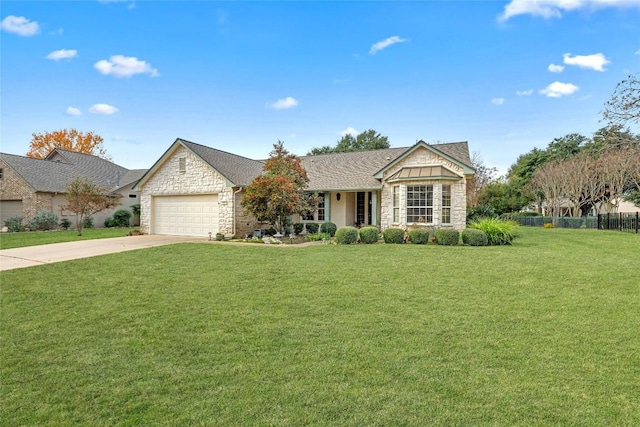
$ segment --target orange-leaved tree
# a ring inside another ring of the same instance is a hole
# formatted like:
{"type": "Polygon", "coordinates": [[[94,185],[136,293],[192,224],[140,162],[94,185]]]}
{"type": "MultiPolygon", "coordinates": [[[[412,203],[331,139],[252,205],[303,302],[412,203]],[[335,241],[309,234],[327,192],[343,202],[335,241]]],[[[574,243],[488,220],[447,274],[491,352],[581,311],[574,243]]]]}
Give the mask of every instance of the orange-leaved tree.
{"type": "Polygon", "coordinates": [[[103,158],[107,160],[111,160],[103,146],[103,138],[92,131],[88,132],[80,132],[73,128],[69,129],[63,129],[55,131],[42,133],[33,133],[29,151],[25,154],[28,157],[44,159],[53,149],[58,148],[70,151],[93,155],[103,158]]]}
{"type": "Polygon", "coordinates": [[[295,213],[302,213],[313,209],[313,198],[303,192],[309,180],[299,158],[284,149],[283,142],[278,141],[263,168],[263,175],[256,178],[247,186],[241,205],[259,220],[269,222],[279,233],[286,233],[285,227],[289,216],[295,213]]]}

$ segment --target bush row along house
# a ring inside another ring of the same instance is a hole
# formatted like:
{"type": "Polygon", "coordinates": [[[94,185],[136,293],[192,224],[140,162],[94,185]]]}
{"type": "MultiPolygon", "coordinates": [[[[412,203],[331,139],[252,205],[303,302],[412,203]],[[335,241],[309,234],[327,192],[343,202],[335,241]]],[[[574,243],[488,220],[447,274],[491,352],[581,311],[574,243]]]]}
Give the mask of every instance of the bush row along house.
{"type": "Polygon", "coordinates": [[[4,225],[6,219],[14,217],[22,217],[24,223],[41,211],[51,211],[57,214],[60,220],[67,218],[73,226],[76,219],[76,215],[64,210],[66,186],[75,176],[89,177],[98,186],[122,195],[121,206],[96,214],[93,219],[95,226],[102,227],[106,218],[112,215],[116,210],[125,208],[131,211],[131,206],[140,203],[139,192],[132,190],[133,186],[144,174],[147,170],[129,170],[99,157],[55,148],[44,160],[9,154],[0,153],[0,225],[4,225]]]}
{"type": "MultiPolygon", "coordinates": [[[[412,146],[360,152],[330,154],[300,157],[310,180],[307,190],[318,195],[318,204],[314,212],[292,218],[294,222],[333,222],[339,227],[350,225],[374,225],[384,229],[391,227],[405,227],[416,224],[440,228],[445,227],[462,230],[466,223],[466,182],[475,172],[471,164],[467,141],[433,145],[420,141],[412,146]]],[[[133,189],[140,192],[141,213],[140,226],[143,233],[195,236],[206,236],[219,233],[229,237],[250,235],[261,224],[240,206],[245,187],[256,177],[262,174],[263,161],[254,160],[178,138],[144,175],[133,189]]]]}

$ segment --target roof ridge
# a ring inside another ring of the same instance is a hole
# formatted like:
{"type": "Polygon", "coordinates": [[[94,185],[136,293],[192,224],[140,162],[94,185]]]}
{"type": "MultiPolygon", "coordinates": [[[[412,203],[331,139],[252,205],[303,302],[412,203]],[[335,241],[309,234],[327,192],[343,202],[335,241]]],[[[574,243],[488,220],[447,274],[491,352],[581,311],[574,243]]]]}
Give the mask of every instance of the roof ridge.
{"type": "Polygon", "coordinates": [[[181,141],[181,142],[190,144],[198,146],[206,149],[211,150],[230,155],[236,157],[241,158],[252,161],[259,162],[263,162],[260,160],[252,159],[245,156],[240,155],[223,150],[222,150],[215,148],[202,144],[191,141],[181,138],[178,137],[177,140],[181,141]]]}

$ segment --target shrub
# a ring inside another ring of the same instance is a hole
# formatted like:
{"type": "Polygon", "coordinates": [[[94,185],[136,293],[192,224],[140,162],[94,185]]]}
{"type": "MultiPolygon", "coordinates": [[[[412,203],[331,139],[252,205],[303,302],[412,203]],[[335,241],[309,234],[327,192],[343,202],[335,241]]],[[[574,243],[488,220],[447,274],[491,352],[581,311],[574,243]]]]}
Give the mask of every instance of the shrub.
{"type": "Polygon", "coordinates": [[[139,204],[133,204],[135,205],[131,205],[132,213],[134,216],[138,216],[139,218],[141,211],[141,205],[139,204]]]}
{"type": "Polygon", "coordinates": [[[116,227],[129,227],[132,214],[131,212],[125,209],[121,209],[116,211],[113,215],[113,219],[116,227]]]}
{"type": "Polygon", "coordinates": [[[496,211],[492,206],[488,205],[479,205],[474,207],[467,210],[467,221],[468,223],[481,218],[490,218],[497,217],[496,211]]]}
{"type": "Polygon", "coordinates": [[[471,223],[470,228],[481,230],[487,234],[489,245],[506,245],[511,244],[516,235],[518,224],[513,221],[503,220],[496,218],[482,218],[471,223]]]}
{"type": "Polygon", "coordinates": [[[553,223],[544,223],[543,227],[546,228],[554,228],[554,227],[553,223]]]}
{"type": "Polygon", "coordinates": [[[383,231],[383,238],[385,243],[394,244],[401,244],[405,242],[405,233],[403,229],[397,228],[389,228],[383,231]]]}
{"type": "Polygon", "coordinates": [[[93,218],[94,217],[88,216],[84,218],[83,223],[83,228],[90,229],[94,227],[94,223],[93,218]]]}
{"type": "Polygon", "coordinates": [[[462,235],[462,240],[465,245],[476,246],[488,246],[488,239],[487,235],[484,231],[476,229],[466,228],[468,229],[463,230],[462,235]]]}
{"type": "Polygon", "coordinates": [[[116,223],[112,217],[107,217],[104,222],[104,226],[107,228],[112,228],[116,226],[116,223]]]}
{"type": "Polygon", "coordinates": [[[44,210],[37,213],[34,217],[30,219],[29,224],[29,228],[32,230],[51,230],[57,228],[58,224],[58,217],[53,211],[44,210]]]}
{"type": "Polygon", "coordinates": [[[410,242],[416,244],[428,244],[429,242],[430,234],[429,230],[422,228],[412,229],[408,230],[409,238],[410,242]]]}
{"type": "Polygon", "coordinates": [[[8,229],[9,232],[21,232],[25,230],[25,228],[23,224],[22,223],[23,217],[21,216],[14,216],[16,217],[12,217],[5,220],[5,225],[8,229]]]}
{"type": "Polygon", "coordinates": [[[337,230],[335,234],[335,239],[337,244],[353,244],[357,242],[358,236],[358,231],[355,227],[351,226],[344,226],[337,230]]]}
{"type": "Polygon", "coordinates": [[[303,231],[304,227],[304,224],[302,223],[294,223],[293,226],[293,230],[294,234],[298,235],[299,234],[303,231]]]}
{"type": "Polygon", "coordinates": [[[442,245],[454,246],[459,244],[460,234],[457,230],[449,229],[441,229],[435,232],[435,239],[437,244],[442,245]]]}
{"type": "Polygon", "coordinates": [[[71,223],[67,218],[63,218],[60,223],[59,226],[65,230],[68,230],[71,225],[71,223]]]}
{"type": "Polygon", "coordinates": [[[359,235],[361,243],[370,244],[377,243],[379,239],[379,229],[375,226],[367,226],[359,229],[359,235]]]}
{"type": "Polygon", "coordinates": [[[332,222],[324,222],[320,227],[320,232],[323,233],[328,233],[332,237],[335,235],[337,228],[336,224],[332,222]]]}
{"type": "Polygon", "coordinates": [[[308,241],[313,241],[330,240],[331,236],[327,233],[316,233],[312,234],[309,234],[304,238],[308,241]]]}
{"type": "Polygon", "coordinates": [[[311,222],[305,224],[305,227],[309,234],[314,234],[318,233],[319,228],[319,224],[311,222]]]}

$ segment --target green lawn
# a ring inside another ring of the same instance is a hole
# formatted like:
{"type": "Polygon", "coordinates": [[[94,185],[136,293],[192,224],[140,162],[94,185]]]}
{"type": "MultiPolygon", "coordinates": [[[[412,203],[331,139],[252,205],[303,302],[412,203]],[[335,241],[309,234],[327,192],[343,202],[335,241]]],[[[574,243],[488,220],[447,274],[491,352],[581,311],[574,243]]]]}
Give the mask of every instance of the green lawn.
{"type": "Polygon", "coordinates": [[[640,275],[638,271],[640,235],[589,230],[524,229],[512,247],[451,247],[408,245],[313,246],[304,248],[246,245],[182,244],[1,272],[1,425],[104,425],[331,426],[498,425],[502,426],[561,425],[640,425],[640,275]]]}
{"type": "Polygon", "coordinates": [[[133,228],[94,228],[83,230],[82,236],[77,236],[77,230],[71,230],[37,231],[30,232],[0,233],[0,249],[6,249],[47,244],[73,241],[117,237],[125,237],[133,228]]]}

